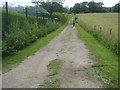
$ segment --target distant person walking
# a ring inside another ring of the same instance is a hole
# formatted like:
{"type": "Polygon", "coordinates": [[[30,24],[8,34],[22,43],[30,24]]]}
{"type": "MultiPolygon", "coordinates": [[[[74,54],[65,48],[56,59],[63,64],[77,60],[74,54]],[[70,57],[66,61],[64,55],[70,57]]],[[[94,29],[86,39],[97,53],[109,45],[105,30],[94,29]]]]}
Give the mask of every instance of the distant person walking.
{"type": "Polygon", "coordinates": [[[77,18],[76,16],[73,20],[73,28],[75,25],[75,23],[79,23],[75,20],[77,20],[77,18]]]}

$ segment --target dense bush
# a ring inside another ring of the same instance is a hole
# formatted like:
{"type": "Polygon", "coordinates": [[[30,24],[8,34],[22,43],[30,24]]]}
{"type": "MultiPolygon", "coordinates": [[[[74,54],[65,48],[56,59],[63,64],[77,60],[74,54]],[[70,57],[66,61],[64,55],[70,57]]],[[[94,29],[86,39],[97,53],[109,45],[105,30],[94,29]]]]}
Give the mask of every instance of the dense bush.
{"type": "Polygon", "coordinates": [[[3,22],[2,29],[2,33],[3,31],[2,35],[3,39],[2,37],[2,52],[3,56],[7,56],[13,54],[17,51],[20,50],[34,42],[38,39],[45,36],[50,33],[54,31],[67,21],[66,17],[64,16],[66,15],[60,14],[54,14],[54,16],[59,20],[54,19],[39,17],[37,18],[32,16],[28,16],[26,19],[25,15],[9,12],[8,15],[7,15],[5,11],[2,11],[2,24],[3,22]]]}

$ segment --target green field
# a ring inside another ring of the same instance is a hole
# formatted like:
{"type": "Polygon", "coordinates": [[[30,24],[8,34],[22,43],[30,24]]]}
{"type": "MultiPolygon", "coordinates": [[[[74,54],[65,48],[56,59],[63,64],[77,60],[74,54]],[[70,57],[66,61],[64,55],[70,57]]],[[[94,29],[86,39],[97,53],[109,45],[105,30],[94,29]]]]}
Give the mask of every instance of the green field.
{"type": "Polygon", "coordinates": [[[103,28],[103,32],[109,33],[110,28],[111,29],[114,31],[112,32],[117,39],[118,37],[117,38],[118,32],[118,13],[93,13],[95,14],[89,13],[91,14],[82,14],[77,16],[79,16],[79,20],[82,22],[86,23],[87,24],[89,28],[94,29],[94,26],[96,26],[96,29],[99,30],[101,26],[103,28]]]}
{"type": "Polygon", "coordinates": [[[89,32],[99,41],[105,46],[111,50],[112,51],[118,54],[118,13],[91,13],[87,14],[77,14],[78,20],[80,25],[84,28],[85,28],[85,30],[89,32]]]}
{"type": "Polygon", "coordinates": [[[99,77],[97,77],[99,81],[100,80],[104,85],[104,87],[113,88],[118,88],[118,56],[110,51],[110,50],[106,48],[100,43],[90,34],[83,29],[83,28],[78,25],[76,27],[78,31],[78,38],[82,40],[87,47],[88,47],[90,51],[90,55],[93,60],[97,61],[97,65],[96,63],[93,67],[94,68],[96,73],[99,77]]]}
{"type": "Polygon", "coordinates": [[[104,82],[105,87],[115,88],[119,86],[117,86],[118,74],[118,55],[117,55],[119,50],[118,47],[118,45],[120,42],[118,42],[118,14],[116,13],[91,13],[87,14],[77,14],[78,20],[79,25],[83,27],[81,29],[77,24],[78,33],[78,37],[84,41],[84,42],[90,50],[91,51],[91,55],[94,56],[96,61],[98,62],[96,66],[95,66],[98,71],[99,69],[98,75],[102,76],[98,78],[100,81],[104,82]],[[110,33],[110,29],[112,29],[112,30],[110,33]],[[107,83],[104,81],[105,79],[107,82],[107,83]],[[105,48],[106,47],[108,48],[105,48]],[[101,67],[98,67],[99,66],[101,67]],[[106,75],[103,75],[104,74],[106,75]]]}

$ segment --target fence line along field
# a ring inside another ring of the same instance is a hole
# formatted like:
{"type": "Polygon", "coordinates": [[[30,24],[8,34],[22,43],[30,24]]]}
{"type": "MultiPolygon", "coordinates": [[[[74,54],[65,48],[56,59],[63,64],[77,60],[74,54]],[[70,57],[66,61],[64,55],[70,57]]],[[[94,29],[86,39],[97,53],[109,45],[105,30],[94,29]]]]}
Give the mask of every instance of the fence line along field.
{"type": "Polygon", "coordinates": [[[118,13],[91,13],[87,14],[78,14],[77,17],[78,15],[79,24],[83,27],[89,32],[98,40],[104,45],[108,48],[112,50],[114,52],[118,54],[118,13]]]}
{"type": "Polygon", "coordinates": [[[44,37],[54,31],[58,29],[61,25],[65,24],[65,23],[67,20],[66,16],[63,14],[57,13],[53,13],[53,15],[51,16],[53,16],[59,19],[60,20],[56,20],[51,18],[48,18],[44,17],[46,18],[38,17],[39,18],[32,16],[28,15],[28,16],[27,18],[24,14],[20,14],[11,12],[6,13],[3,9],[2,12],[2,16],[3,14],[2,20],[3,20],[2,24],[3,22],[2,31],[2,53],[4,57],[14,54],[15,52],[21,50],[27,46],[28,46],[32,43],[43,37],[44,37]]]}

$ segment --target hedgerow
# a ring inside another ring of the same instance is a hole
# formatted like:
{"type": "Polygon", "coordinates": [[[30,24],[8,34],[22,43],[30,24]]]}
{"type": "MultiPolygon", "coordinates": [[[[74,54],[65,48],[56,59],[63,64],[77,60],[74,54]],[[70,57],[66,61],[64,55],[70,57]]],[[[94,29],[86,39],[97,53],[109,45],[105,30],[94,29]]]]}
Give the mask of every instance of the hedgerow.
{"type": "Polygon", "coordinates": [[[67,21],[67,19],[64,14],[55,13],[53,14],[57,19],[57,20],[55,19],[39,17],[37,18],[38,17],[28,16],[27,19],[25,15],[11,12],[8,13],[8,16],[4,10],[2,12],[2,24],[3,22],[2,27],[2,53],[3,57],[6,56],[11,55],[18,51],[19,50],[23,49],[24,48],[34,42],[38,39],[44,37],[48,34],[54,31],[67,21]]]}

